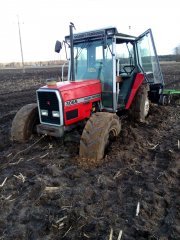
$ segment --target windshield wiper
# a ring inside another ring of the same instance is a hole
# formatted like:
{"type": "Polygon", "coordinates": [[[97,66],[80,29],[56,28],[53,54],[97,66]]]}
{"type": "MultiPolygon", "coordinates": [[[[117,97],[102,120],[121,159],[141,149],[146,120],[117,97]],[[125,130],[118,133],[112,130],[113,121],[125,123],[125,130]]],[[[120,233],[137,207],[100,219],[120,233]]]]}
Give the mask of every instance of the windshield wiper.
{"type": "Polygon", "coordinates": [[[109,44],[107,44],[107,45],[112,56],[116,56],[112,53],[112,51],[109,44]]]}
{"type": "Polygon", "coordinates": [[[77,51],[77,53],[75,57],[75,59],[78,59],[80,55],[84,48],[88,48],[90,44],[90,42],[86,43],[86,41],[83,46],[78,50],[80,51],[77,51]]]}

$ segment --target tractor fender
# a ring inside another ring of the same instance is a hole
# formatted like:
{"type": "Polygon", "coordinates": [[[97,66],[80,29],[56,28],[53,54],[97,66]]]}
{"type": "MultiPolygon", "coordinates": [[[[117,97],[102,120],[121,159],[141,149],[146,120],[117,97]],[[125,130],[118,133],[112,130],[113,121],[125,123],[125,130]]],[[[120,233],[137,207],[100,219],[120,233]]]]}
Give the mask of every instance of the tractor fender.
{"type": "MultiPolygon", "coordinates": [[[[126,104],[125,109],[129,109],[136,94],[136,93],[141,85],[143,84],[144,78],[144,74],[142,73],[137,73],[137,74],[134,81],[129,97],[129,98],[126,104]]],[[[148,88],[147,90],[149,90],[148,88]]]]}

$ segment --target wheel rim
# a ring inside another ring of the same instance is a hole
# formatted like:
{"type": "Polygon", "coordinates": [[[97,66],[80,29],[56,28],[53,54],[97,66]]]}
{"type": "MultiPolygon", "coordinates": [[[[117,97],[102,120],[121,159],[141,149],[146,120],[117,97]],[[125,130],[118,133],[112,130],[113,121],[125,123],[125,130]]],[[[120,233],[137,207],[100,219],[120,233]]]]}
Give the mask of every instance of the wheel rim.
{"type": "Polygon", "coordinates": [[[149,100],[150,99],[146,98],[144,106],[144,116],[146,117],[148,115],[150,104],[149,105],[149,100]]]}

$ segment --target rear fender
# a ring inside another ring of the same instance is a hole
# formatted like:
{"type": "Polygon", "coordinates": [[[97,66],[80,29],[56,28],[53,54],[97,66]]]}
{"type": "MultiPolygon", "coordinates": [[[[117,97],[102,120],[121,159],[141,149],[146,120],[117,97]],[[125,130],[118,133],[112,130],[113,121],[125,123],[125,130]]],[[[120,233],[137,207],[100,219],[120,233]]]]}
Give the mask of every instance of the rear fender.
{"type": "Polygon", "coordinates": [[[140,73],[137,73],[136,77],[133,84],[129,97],[125,107],[125,109],[129,109],[135,96],[137,91],[143,82],[144,80],[144,74],[140,73]]]}

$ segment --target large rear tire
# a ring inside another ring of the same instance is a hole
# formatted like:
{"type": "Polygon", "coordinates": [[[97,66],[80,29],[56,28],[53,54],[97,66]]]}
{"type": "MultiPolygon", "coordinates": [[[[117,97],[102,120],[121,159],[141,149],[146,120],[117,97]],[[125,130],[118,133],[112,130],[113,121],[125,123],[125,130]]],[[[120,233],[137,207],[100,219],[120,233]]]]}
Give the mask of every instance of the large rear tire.
{"type": "Polygon", "coordinates": [[[11,139],[14,141],[20,142],[24,142],[28,140],[31,136],[33,132],[35,125],[39,122],[38,109],[37,105],[36,103],[32,103],[24,106],[17,112],[14,118],[12,123],[11,134],[11,139]]]}
{"type": "Polygon", "coordinates": [[[83,131],[80,143],[80,149],[79,153],[80,157],[80,161],[84,162],[83,158],[84,160],[85,158],[85,163],[90,166],[92,162],[93,165],[98,165],[104,157],[105,151],[107,147],[110,140],[115,137],[119,134],[121,129],[121,125],[118,116],[115,114],[104,112],[97,112],[96,114],[95,112],[87,122],[85,127],[83,131]]]}
{"type": "Polygon", "coordinates": [[[142,84],[139,88],[137,92],[135,97],[134,98],[131,106],[129,110],[129,113],[132,119],[138,122],[145,122],[145,118],[146,118],[149,112],[150,104],[150,102],[148,96],[149,86],[146,84],[142,84]]]}

